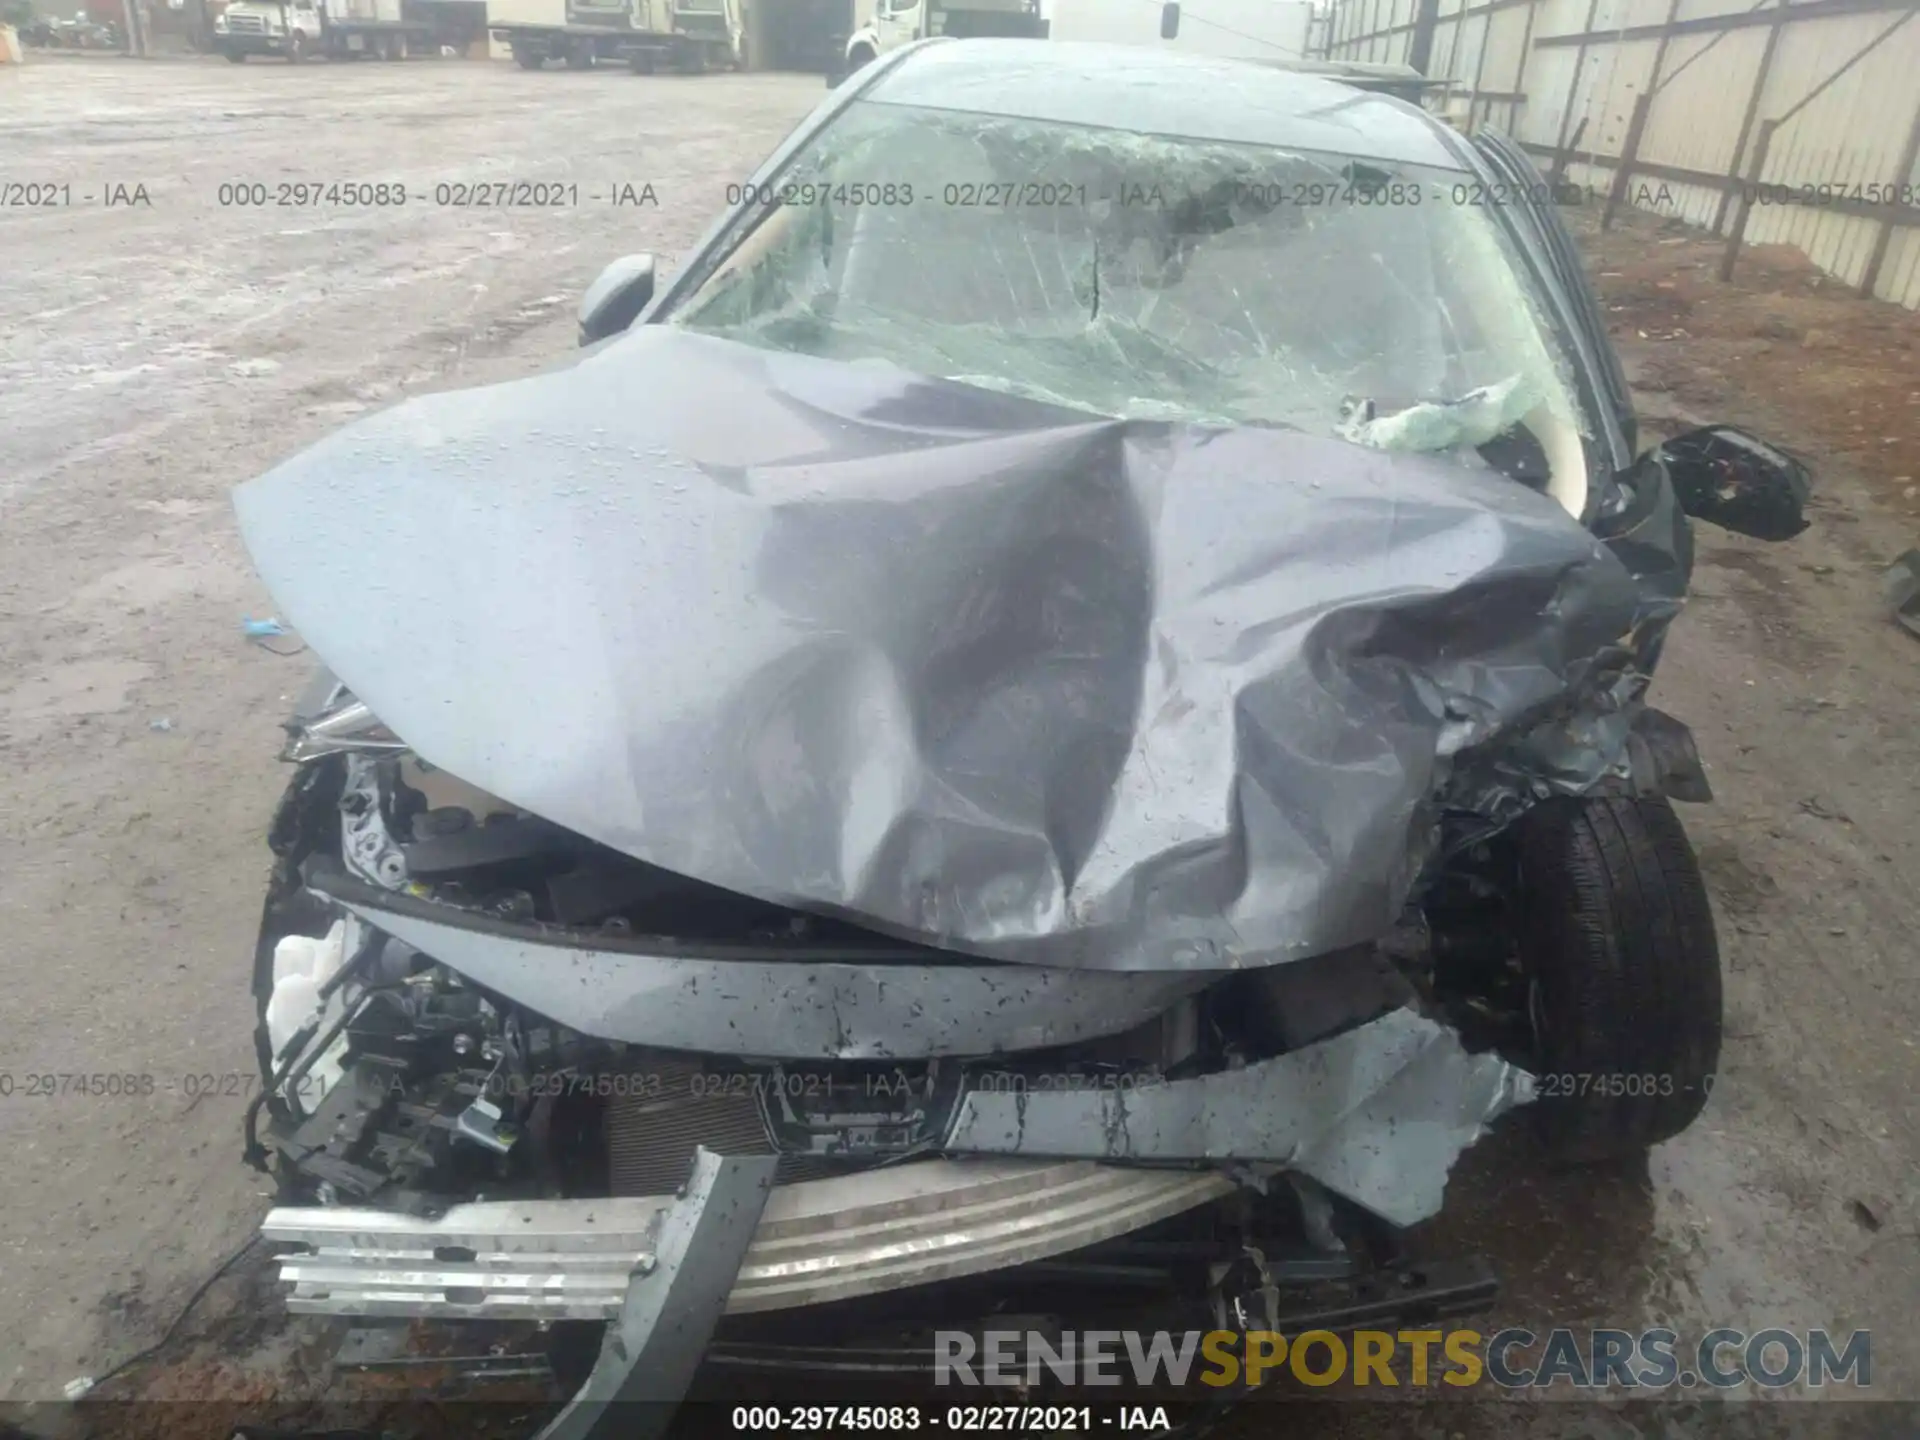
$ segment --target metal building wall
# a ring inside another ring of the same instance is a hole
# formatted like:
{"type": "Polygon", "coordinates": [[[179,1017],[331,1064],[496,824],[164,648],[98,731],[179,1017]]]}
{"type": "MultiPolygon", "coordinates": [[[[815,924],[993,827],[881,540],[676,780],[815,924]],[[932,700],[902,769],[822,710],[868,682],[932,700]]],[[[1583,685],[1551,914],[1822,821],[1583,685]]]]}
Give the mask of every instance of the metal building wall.
{"type": "Polygon", "coordinates": [[[1605,201],[1654,210],[1726,236],[1728,269],[1744,244],[1786,243],[1801,249],[1815,265],[1852,286],[1911,308],[1920,308],[1920,0],[1345,0],[1334,0],[1323,32],[1329,58],[1417,63],[1425,46],[1427,75],[1450,82],[1430,103],[1463,130],[1491,125],[1517,136],[1542,165],[1605,201]]]}

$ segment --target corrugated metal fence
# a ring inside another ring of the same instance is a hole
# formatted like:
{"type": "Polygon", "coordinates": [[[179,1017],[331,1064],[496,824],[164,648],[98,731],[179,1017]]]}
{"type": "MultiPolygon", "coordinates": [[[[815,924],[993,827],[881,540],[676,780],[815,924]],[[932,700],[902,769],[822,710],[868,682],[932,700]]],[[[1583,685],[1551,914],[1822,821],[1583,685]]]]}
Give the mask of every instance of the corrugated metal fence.
{"type": "Polygon", "coordinates": [[[1541,165],[1617,207],[1624,204],[1682,218],[1728,237],[1722,273],[1729,273],[1742,244],[1785,243],[1799,247],[1815,264],[1865,293],[1920,309],[1920,0],[1335,0],[1321,32],[1332,59],[1408,63],[1449,84],[1433,103],[1463,128],[1496,125],[1521,141],[1541,165]]]}

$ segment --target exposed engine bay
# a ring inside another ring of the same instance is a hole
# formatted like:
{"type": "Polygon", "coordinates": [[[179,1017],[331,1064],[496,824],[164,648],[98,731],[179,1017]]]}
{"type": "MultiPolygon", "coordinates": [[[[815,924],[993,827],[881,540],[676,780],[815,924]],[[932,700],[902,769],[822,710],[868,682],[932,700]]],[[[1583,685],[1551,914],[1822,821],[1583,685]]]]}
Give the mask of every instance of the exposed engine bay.
{"type": "MultiPolygon", "coordinates": [[[[263,1014],[262,1053],[288,1073],[275,1088],[275,1107],[294,1123],[275,1144],[292,1169],[334,1198],[391,1201],[397,1193],[593,1195],[669,1193],[684,1181],[697,1142],[754,1154],[771,1150],[767,1122],[784,1119],[800,1149],[783,1167],[783,1177],[797,1178],[852,1161],[795,1129],[809,1113],[828,1113],[828,1077],[785,1075],[777,1066],[711,1065],[685,1056],[586,1037],[490,993],[400,940],[299,890],[276,907],[288,931],[274,942],[263,1014]],[[334,1022],[323,1030],[306,1021],[324,999],[334,1022]]],[[[410,756],[349,754],[318,761],[298,823],[324,815],[322,796],[337,790],[338,870],[358,881],[474,916],[521,923],[573,936],[671,935],[679,942],[900,950],[898,946],[831,921],[780,910],[634,861],[453,781],[410,756]]],[[[835,1076],[848,1094],[891,1095],[938,1081],[937,1060],[912,1078],[897,1069],[835,1076]]],[[[886,1136],[876,1119],[869,1137],[912,1145],[911,1126],[886,1136]]]]}
{"type": "MultiPolygon", "coordinates": [[[[903,944],[854,925],[742,897],[621,854],[451,778],[389,738],[338,683],[323,675],[287,751],[301,762],[270,834],[278,860],[254,968],[267,1122],[250,1113],[250,1155],[277,1170],[291,1199],[430,1215],[467,1201],[672,1195],[701,1145],[724,1154],[779,1154],[778,1183],[791,1186],[955,1153],[1214,1167],[1251,1179],[1309,1159],[1318,1140],[1331,1140],[1331,1185],[1365,1205],[1372,1191],[1345,1178],[1341,1130],[1365,1110],[1367,1072],[1389,1093],[1438,1065],[1462,1085],[1437,1099],[1453,1115],[1427,1180],[1400,1174],[1384,1213],[1434,1206],[1453,1153],[1524,1092],[1524,1075],[1493,1054],[1467,1055],[1448,1028],[1417,1015],[1415,986],[1378,946],[1251,972],[1165,975],[1044,974],[1078,1015],[1070,1044],[1048,1043],[1030,1027],[987,1036],[971,1053],[963,1033],[844,1029],[840,1052],[817,1052],[788,1012],[777,1052],[714,1050],[711,1044],[630,1043],[563,1023],[408,940],[434,926],[443,943],[515,943],[536,952],[543,980],[562,988],[590,955],[626,964],[733,964],[742,976],[782,967],[812,987],[864,965],[909,993],[928,974],[1019,992],[1034,970],[903,944]],[[1352,1043],[1335,1105],[1283,1066],[1352,1043]],[[1268,1075],[1295,1094],[1292,1120],[1257,1095],[1268,1075]],[[1234,1085],[1245,1114],[1224,1112],[1222,1083],[1234,1085]]],[[[717,979],[704,1000],[724,1016],[754,1004],[750,986],[717,979]]],[[[675,987],[699,995],[703,974],[674,974],[675,987]]]]}

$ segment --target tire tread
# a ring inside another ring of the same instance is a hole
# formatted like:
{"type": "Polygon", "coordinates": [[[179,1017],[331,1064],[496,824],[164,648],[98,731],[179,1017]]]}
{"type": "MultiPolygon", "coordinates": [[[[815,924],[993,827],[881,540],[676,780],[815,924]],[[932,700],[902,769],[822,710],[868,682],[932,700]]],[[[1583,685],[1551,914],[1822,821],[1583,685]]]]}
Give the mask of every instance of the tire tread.
{"type": "Polygon", "coordinates": [[[1697,861],[1671,804],[1662,797],[1593,796],[1544,802],[1523,820],[1519,833],[1523,900],[1520,938],[1523,961],[1538,985],[1547,1022],[1538,1068],[1549,1075],[1670,1077],[1668,1093],[1548,1095],[1535,1103],[1538,1126],[1551,1147],[1566,1160],[1595,1162],[1639,1151],[1684,1131],[1704,1106],[1719,1052],[1722,1002],[1717,937],[1697,861]]]}

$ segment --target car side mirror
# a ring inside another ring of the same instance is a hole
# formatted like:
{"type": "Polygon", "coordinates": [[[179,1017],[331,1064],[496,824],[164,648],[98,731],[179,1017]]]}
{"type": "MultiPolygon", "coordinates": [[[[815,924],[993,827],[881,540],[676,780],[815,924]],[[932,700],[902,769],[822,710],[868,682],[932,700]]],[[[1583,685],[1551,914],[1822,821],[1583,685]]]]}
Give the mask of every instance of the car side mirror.
{"type": "Polygon", "coordinates": [[[584,347],[626,330],[645,308],[653,296],[655,285],[655,258],[649,254],[623,256],[607,266],[584,293],[579,310],[579,343],[584,347]]]}
{"type": "Polygon", "coordinates": [[[1164,40],[1172,40],[1177,37],[1180,20],[1180,4],[1175,0],[1170,0],[1161,9],[1160,37],[1164,40]]]}
{"type": "Polygon", "coordinates": [[[1653,453],[1666,470],[1682,510],[1691,517],[1755,539],[1778,541],[1793,538],[1809,527],[1803,511],[1811,492],[1811,472],[1799,459],[1754,436],[1731,426],[1711,426],[1684,433],[1659,445],[1653,453]]]}

